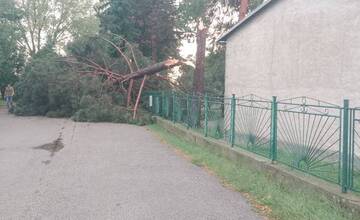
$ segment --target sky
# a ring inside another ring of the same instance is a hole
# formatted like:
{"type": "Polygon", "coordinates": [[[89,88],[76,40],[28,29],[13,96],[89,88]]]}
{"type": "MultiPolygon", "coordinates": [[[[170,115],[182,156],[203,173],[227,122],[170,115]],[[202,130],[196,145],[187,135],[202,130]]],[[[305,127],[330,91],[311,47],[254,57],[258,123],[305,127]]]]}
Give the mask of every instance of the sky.
{"type": "Polygon", "coordinates": [[[185,58],[185,59],[189,58],[193,59],[195,58],[196,50],[196,44],[194,42],[190,42],[187,40],[182,40],[182,44],[179,49],[181,57],[185,58]]]}
{"type": "MultiPolygon", "coordinates": [[[[196,50],[196,44],[187,40],[182,40],[181,42],[182,44],[179,49],[181,57],[185,58],[190,58],[190,56],[193,60],[195,58],[196,50]]],[[[179,4],[181,0],[176,0],[176,4],[179,4]]]]}

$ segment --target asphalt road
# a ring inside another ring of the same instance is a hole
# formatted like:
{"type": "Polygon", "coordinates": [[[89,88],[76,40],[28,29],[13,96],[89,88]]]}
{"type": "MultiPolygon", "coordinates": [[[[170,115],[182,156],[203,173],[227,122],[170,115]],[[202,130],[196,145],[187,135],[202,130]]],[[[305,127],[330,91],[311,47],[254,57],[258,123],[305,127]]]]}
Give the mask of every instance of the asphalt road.
{"type": "Polygon", "coordinates": [[[263,219],[255,213],[247,202],[240,194],[222,186],[219,180],[177,154],[174,149],[161,142],[150,132],[146,128],[127,125],[100,123],[96,124],[86,123],[75,123],[68,120],[33,117],[16,117],[7,114],[4,110],[0,110],[0,219],[142,219],[188,219],[263,219]]]}

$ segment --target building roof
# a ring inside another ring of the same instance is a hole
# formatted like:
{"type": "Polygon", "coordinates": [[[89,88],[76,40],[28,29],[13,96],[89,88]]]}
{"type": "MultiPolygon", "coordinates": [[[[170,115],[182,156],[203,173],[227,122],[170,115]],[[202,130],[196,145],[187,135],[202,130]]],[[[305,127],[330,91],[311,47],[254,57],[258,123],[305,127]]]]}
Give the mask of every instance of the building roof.
{"type": "Polygon", "coordinates": [[[250,13],[247,17],[236,24],[230,29],[221,36],[216,42],[225,43],[227,40],[232,34],[240,29],[251,21],[254,17],[262,12],[266,9],[269,8],[270,5],[279,0],[265,0],[263,4],[260,5],[257,9],[250,13]]]}

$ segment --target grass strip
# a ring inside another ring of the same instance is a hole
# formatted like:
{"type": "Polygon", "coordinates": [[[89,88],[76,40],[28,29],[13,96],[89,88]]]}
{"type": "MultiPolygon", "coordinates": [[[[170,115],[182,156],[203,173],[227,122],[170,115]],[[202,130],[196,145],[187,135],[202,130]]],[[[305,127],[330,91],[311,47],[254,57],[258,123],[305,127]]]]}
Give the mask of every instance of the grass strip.
{"type": "Polygon", "coordinates": [[[294,186],[287,183],[283,183],[279,181],[274,181],[269,175],[262,171],[255,170],[254,168],[250,167],[245,164],[237,163],[219,155],[215,154],[205,147],[186,141],[167,131],[157,124],[147,126],[149,129],[160,136],[165,142],[181,151],[189,157],[194,164],[204,167],[208,169],[222,180],[224,184],[242,193],[253,205],[259,212],[272,219],[287,220],[302,220],[306,219],[311,220],[345,220],[360,219],[360,216],[356,216],[348,210],[344,208],[312,189],[305,189],[294,186]]]}

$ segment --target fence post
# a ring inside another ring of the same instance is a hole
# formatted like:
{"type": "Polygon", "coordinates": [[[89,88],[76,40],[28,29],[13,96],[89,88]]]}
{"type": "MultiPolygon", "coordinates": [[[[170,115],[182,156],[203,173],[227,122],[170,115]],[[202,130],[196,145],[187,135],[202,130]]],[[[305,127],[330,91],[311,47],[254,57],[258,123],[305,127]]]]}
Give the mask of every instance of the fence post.
{"type": "Polygon", "coordinates": [[[176,117],[177,117],[176,121],[180,121],[181,124],[183,121],[183,97],[180,98],[179,96],[178,103],[178,111],[176,117]]]}
{"type": "Polygon", "coordinates": [[[166,96],[166,118],[169,119],[170,117],[170,94],[169,92],[166,96]]]}
{"type": "Polygon", "coordinates": [[[163,117],[164,117],[164,97],[165,95],[163,91],[161,93],[161,99],[160,97],[161,101],[159,107],[160,105],[160,114],[159,115],[163,117]]]}
{"type": "Polygon", "coordinates": [[[153,94],[150,94],[148,98],[149,98],[149,106],[148,107],[151,112],[154,113],[154,98],[153,94]]]}
{"type": "Polygon", "coordinates": [[[277,97],[275,96],[274,95],[272,99],[271,110],[271,129],[270,133],[271,137],[271,144],[270,149],[271,147],[270,156],[270,157],[273,163],[277,160],[277,97]]]}
{"type": "Polygon", "coordinates": [[[344,193],[346,193],[348,189],[348,163],[349,135],[349,100],[344,100],[343,113],[343,126],[342,145],[342,179],[341,184],[343,194],[344,193]]]}
{"type": "Polygon", "coordinates": [[[167,112],[167,96],[165,92],[162,94],[164,94],[163,97],[163,117],[166,118],[167,112]]]}
{"type": "Polygon", "coordinates": [[[191,96],[187,95],[187,99],[186,106],[187,110],[186,108],[186,115],[187,113],[186,117],[187,125],[187,129],[191,128],[190,127],[190,110],[189,112],[190,104],[190,97],[191,96]]]}
{"type": "Polygon", "coordinates": [[[173,100],[172,105],[172,120],[174,124],[176,121],[176,114],[175,116],[176,112],[176,102],[175,97],[176,99],[175,93],[173,90],[172,95],[172,102],[173,100]]]}
{"type": "Polygon", "coordinates": [[[208,98],[207,94],[205,94],[204,105],[205,109],[204,107],[205,111],[205,119],[204,132],[204,136],[207,137],[208,135],[208,98]]]}
{"type": "Polygon", "coordinates": [[[170,108],[169,110],[170,106],[169,99],[169,95],[167,92],[165,95],[165,118],[167,118],[168,120],[169,116],[169,112],[170,108]]]}
{"type": "Polygon", "coordinates": [[[354,137],[355,133],[355,124],[354,122],[356,111],[355,109],[351,109],[350,112],[350,117],[349,124],[350,122],[349,148],[348,161],[349,159],[348,173],[349,171],[348,178],[348,188],[351,189],[354,187],[353,181],[354,169],[354,164],[355,146],[354,147],[355,141],[354,137]]]}
{"type": "Polygon", "coordinates": [[[230,120],[231,118],[230,125],[230,135],[231,147],[234,147],[235,141],[235,121],[236,105],[236,101],[235,94],[232,95],[231,104],[231,116],[230,120]]]}
{"type": "Polygon", "coordinates": [[[160,116],[159,111],[160,113],[160,97],[157,95],[156,94],[155,101],[155,114],[159,116],[160,116]]]}

